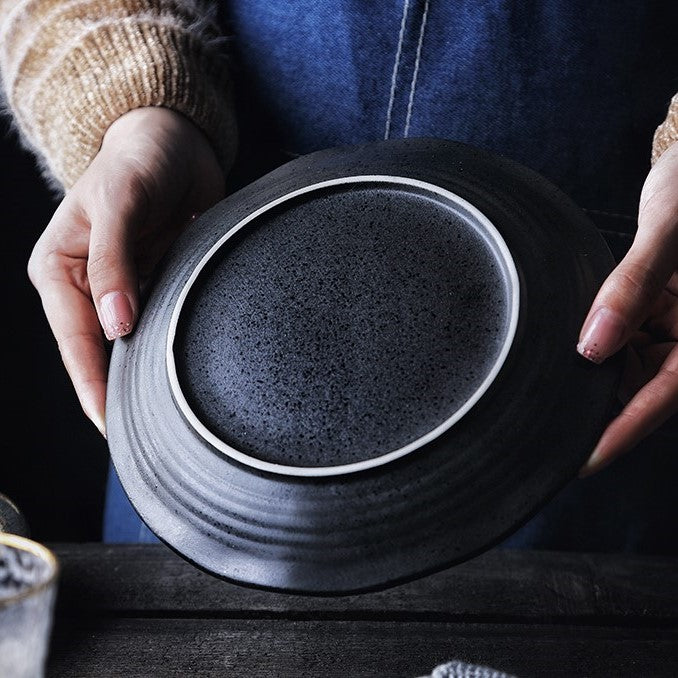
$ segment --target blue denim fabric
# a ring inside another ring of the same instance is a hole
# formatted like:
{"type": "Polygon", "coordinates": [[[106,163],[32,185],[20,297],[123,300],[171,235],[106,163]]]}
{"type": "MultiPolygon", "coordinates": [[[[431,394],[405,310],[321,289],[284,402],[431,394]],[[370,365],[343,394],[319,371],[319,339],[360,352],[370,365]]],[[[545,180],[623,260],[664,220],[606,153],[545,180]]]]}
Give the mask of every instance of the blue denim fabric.
{"type": "Polygon", "coordinates": [[[471,143],[506,155],[544,174],[584,207],[635,215],[641,185],[649,166],[653,130],[664,118],[671,97],[678,89],[678,41],[674,35],[678,19],[678,3],[673,1],[601,0],[427,0],[319,0],[223,2],[219,3],[225,29],[233,35],[232,49],[243,136],[243,160],[255,156],[297,155],[331,146],[407,136],[435,136],[471,143]]]}
{"type": "Polygon", "coordinates": [[[106,490],[106,499],[104,509],[102,540],[107,543],[155,543],[160,541],[141,519],[126,495],[122,486],[118,475],[112,463],[109,463],[109,467],[106,490]]]}
{"type": "MultiPolygon", "coordinates": [[[[678,3],[629,0],[578,1],[574,0],[372,0],[249,0],[218,3],[224,32],[230,34],[241,134],[239,158],[231,180],[234,189],[291,157],[331,146],[407,136],[447,137],[502,153],[544,174],[585,208],[635,216],[641,186],[649,167],[653,131],[664,118],[670,98],[678,89],[678,3]]],[[[668,426],[603,472],[585,481],[573,481],[525,526],[504,543],[508,547],[678,553],[678,540],[673,535],[678,517],[673,481],[678,475],[678,426],[668,426]]],[[[130,506],[112,469],[106,504],[104,541],[149,541],[155,539],[130,506]]]]}

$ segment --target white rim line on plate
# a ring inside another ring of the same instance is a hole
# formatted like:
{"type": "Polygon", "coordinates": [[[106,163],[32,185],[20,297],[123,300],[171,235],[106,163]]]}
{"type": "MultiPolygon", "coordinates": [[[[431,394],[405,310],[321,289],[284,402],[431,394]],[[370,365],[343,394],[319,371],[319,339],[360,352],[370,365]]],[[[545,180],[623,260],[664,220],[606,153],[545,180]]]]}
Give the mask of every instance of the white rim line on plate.
{"type": "Polygon", "coordinates": [[[289,193],[268,203],[241,220],[214,244],[195,268],[179,296],[170,321],[167,337],[166,360],[171,390],[181,411],[195,431],[211,445],[224,454],[244,464],[264,471],[291,476],[314,477],[340,475],[368,470],[405,456],[436,438],[460,420],[478,401],[487,390],[501,369],[512,345],[518,322],[520,285],[517,270],[507,245],[499,232],[484,214],[463,198],[452,192],[430,183],[406,177],[385,175],[360,175],[333,179],[316,183],[289,193]],[[305,194],[325,188],[354,183],[364,183],[399,184],[424,190],[451,201],[501,259],[509,282],[510,316],[504,342],[493,366],[483,381],[472,395],[452,416],[420,438],[398,449],[377,457],[354,463],[325,467],[296,467],[266,462],[239,451],[225,443],[206,428],[191,409],[182,392],[177,375],[173,346],[180,314],[189,291],[206,264],[228,239],[249,223],[268,211],[285,202],[305,194]]]}

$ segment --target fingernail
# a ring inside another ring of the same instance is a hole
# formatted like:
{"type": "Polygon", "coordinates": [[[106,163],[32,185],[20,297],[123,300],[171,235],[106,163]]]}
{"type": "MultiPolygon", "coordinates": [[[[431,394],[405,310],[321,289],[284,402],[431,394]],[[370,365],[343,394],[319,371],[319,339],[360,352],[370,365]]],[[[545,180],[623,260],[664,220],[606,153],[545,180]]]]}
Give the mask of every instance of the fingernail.
{"type": "Polygon", "coordinates": [[[626,323],[620,314],[606,307],[601,307],[591,317],[582,330],[579,343],[577,345],[577,351],[584,357],[594,363],[601,363],[614,352],[618,349],[623,339],[626,328],[626,323]]]}
{"type": "Polygon", "coordinates": [[[90,418],[105,440],[107,438],[106,433],[104,417],[102,416],[94,416],[90,418]]]}
{"type": "Polygon", "coordinates": [[[106,435],[105,418],[102,412],[94,411],[87,407],[84,407],[85,413],[99,431],[106,440],[106,435]]]}
{"type": "Polygon", "coordinates": [[[129,333],[132,329],[133,317],[133,313],[131,305],[127,297],[124,293],[117,291],[107,293],[101,298],[100,305],[100,311],[103,329],[108,339],[113,340],[129,333]]]}
{"type": "Polygon", "coordinates": [[[584,478],[592,475],[603,467],[603,464],[597,447],[583,466],[578,473],[579,478],[584,478]]]}

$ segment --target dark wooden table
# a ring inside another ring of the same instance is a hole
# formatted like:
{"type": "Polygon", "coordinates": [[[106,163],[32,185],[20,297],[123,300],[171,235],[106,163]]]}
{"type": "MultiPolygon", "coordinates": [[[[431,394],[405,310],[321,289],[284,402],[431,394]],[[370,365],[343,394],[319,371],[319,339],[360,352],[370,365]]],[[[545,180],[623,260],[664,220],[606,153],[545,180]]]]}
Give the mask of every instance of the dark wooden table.
{"type": "Polygon", "coordinates": [[[597,676],[647,678],[678,677],[678,559],[629,556],[495,550],[443,572],[383,592],[336,598],[316,598],[264,592],[225,583],[198,570],[161,545],[49,544],[63,565],[47,676],[101,676],[183,676],[358,678],[415,678],[429,673],[436,665],[454,659],[493,667],[523,678],[562,676],[581,678],[597,676]]]}

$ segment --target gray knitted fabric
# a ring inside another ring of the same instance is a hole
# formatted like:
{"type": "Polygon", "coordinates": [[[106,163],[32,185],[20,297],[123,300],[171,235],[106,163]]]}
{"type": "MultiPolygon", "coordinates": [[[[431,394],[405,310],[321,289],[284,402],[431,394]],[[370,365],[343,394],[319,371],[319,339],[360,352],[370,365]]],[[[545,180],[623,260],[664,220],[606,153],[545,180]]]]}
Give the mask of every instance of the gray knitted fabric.
{"type": "Polygon", "coordinates": [[[431,674],[418,678],[517,678],[517,677],[489,667],[467,663],[462,661],[454,660],[438,666],[434,668],[431,674]]]}

